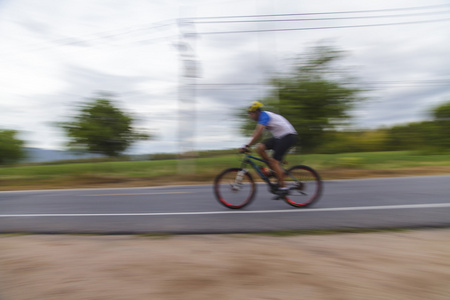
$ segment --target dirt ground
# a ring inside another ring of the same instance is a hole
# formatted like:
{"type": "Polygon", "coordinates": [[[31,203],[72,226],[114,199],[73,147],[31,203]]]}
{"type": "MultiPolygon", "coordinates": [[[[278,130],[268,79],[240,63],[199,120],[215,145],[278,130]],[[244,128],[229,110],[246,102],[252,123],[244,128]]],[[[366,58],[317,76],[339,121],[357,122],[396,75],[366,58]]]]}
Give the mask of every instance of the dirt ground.
{"type": "Polygon", "coordinates": [[[321,235],[302,235],[283,237],[256,235],[194,235],[159,237],[139,236],[0,235],[0,300],[32,300],[83,300],[198,299],[336,299],[349,300],[358,299],[419,300],[450,299],[450,229],[429,229],[397,232],[352,233],[321,235]]]}

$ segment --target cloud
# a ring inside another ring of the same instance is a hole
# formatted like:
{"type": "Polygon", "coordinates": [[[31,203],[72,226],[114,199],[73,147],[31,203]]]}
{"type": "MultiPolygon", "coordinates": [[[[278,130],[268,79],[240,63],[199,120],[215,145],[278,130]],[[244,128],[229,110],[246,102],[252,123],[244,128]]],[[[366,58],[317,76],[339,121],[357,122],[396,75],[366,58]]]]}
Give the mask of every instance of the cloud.
{"type": "MultiPolygon", "coordinates": [[[[70,117],[79,103],[101,91],[116,93],[118,105],[139,118],[139,126],[146,128],[157,135],[157,140],[137,143],[131,150],[137,152],[176,152],[179,148],[180,127],[179,94],[181,54],[175,46],[180,40],[180,28],[177,24],[177,18],[224,16],[237,15],[311,13],[381,9],[425,6],[443,3],[425,3],[419,0],[386,0],[366,2],[320,0],[307,2],[290,0],[269,1],[223,0],[158,1],[136,0],[129,2],[105,0],[52,1],[17,0],[0,2],[0,36],[3,48],[0,52],[0,83],[3,87],[0,91],[0,127],[22,130],[31,146],[60,149],[65,141],[64,135],[50,124],[70,117]]],[[[348,56],[341,64],[351,67],[352,74],[359,78],[364,88],[373,88],[368,94],[373,98],[355,108],[356,126],[371,127],[421,120],[426,117],[425,111],[431,106],[450,99],[450,58],[447,53],[450,46],[449,22],[421,23],[406,25],[341,29],[262,32],[231,34],[201,34],[205,32],[222,31],[357,25],[442,18],[447,16],[443,13],[438,15],[380,19],[363,19],[254,23],[219,23],[197,24],[188,30],[197,33],[197,38],[191,42],[201,66],[201,77],[196,79],[195,119],[190,120],[195,131],[195,146],[199,149],[213,149],[237,147],[247,138],[238,136],[239,121],[235,117],[236,109],[264,96],[270,88],[263,84],[272,76],[290,69],[294,58],[319,41],[328,40],[338,48],[348,52],[348,56]]],[[[335,15],[312,15],[308,18],[330,17],[335,15]]],[[[362,14],[340,15],[349,17],[362,14]]],[[[209,19],[214,21],[232,19],[209,19]]]]}

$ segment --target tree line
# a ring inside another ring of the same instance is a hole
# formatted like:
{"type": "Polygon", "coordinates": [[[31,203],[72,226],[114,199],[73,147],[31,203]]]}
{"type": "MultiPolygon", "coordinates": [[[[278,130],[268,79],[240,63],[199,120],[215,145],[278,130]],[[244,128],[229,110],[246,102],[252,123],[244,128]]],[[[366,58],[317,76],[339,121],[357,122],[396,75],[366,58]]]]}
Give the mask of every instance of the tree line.
{"type": "MultiPolygon", "coordinates": [[[[67,147],[74,152],[91,153],[100,154],[110,157],[116,157],[120,155],[132,144],[137,141],[151,139],[152,135],[145,131],[137,129],[135,125],[137,119],[118,108],[111,95],[105,94],[90,99],[78,108],[77,114],[70,121],[58,123],[55,125],[63,129],[69,139],[67,147]]],[[[24,142],[18,138],[18,132],[13,130],[0,130],[0,165],[17,162],[25,158],[24,148],[24,142]]]]}
{"type": "MultiPolygon", "coordinates": [[[[450,101],[435,107],[430,111],[429,120],[373,130],[350,130],[351,118],[351,109],[366,100],[362,95],[364,90],[358,87],[357,82],[346,69],[341,68],[338,62],[343,56],[343,52],[329,46],[317,46],[298,58],[291,72],[271,79],[272,91],[262,99],[255,99],[265,104],[265,108],[283,115],[294,125],[300,137],[296,150],[302,153],[331,153],[373,151],[420,150],[431,153],[448,152],[450,148],[450,101]]],[[[78,108],[77,114],[70,121],[57,124],[66,134],[69,139],[68,147],[73,150],[100,154],[111,157],[119,156],[132,144],[137,141],[151,139],[152,135],[145,131],[136,128],[136,118],[118,108],[111,95],[104,94],[90,99],[78,108]]],[[[19,139],[17,130],[0,129],[0,164],[14,163],[24,158],[24,141],[19,139]]],[[[248,119],[244,108],[238,114],[242,121],[242,133],[248,136],[256,124],[248,119]]]]}
{"type": "MultiPolygon", "coordinates": [[[[364,90],[358,87],[357,79],[351,76],[346,69],[339,67],[338,61],[343,57],[343,52],[329,46],[317,46],[308,53],[299,58],[292,71],[285,75],[281,75],[271,80],[272,90],[270,94],[263,98],[258,100],[265,104],[267,110],[279,113],[288,119],[296,129],[299,134],[299,139],[296,151],[303,153],[330,153],[380,151],[409,150],[417,150],[435,153],[450,151],[450,101],[432,108],[429,114],[429,120],[425,121],[398,125],[388,128],[382,128],[371,130],[351,129],[351,111],[355,106],[367,100],[363,95],[364,90]]],[[[255,123],[247,118],[245,107],[238,114],[243,121],[241,129],[243,134],[249,135],[255,127],[255,123]]]]}

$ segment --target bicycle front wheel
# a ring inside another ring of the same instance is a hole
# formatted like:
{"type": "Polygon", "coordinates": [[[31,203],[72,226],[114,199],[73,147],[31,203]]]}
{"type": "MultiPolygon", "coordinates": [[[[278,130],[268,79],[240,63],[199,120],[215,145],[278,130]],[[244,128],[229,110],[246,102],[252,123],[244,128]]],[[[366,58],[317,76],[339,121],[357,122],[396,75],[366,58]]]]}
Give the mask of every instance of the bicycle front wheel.
{"type": "Polygon", "coordinates": [[[322,182],[320,177],[318,173],[313,169],[307,166],[303,165],[298,165],[291,167],[286,173],[285,182],[289,190],[289,194],[283,198],[287,203],[295,207],[306,207],[318,201],[321,195],[322,191],[322,182]]]}
{"type": "Polygon", "coordinates": [[[214,191],[218,201],[223,205],[231,209],[239,209],[244,207],[250,203],[253,199],[256,191],[256,186],[251,174],[250,174],[241,168],[231,168],[225,170],[215,178],[214,187],[214,191]]]}

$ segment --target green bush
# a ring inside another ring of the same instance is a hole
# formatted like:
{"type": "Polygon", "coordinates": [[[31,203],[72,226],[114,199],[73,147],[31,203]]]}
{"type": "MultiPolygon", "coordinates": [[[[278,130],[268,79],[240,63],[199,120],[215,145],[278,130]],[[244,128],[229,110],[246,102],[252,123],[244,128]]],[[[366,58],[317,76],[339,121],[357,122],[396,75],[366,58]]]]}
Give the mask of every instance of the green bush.
{"type": "Polygon", "coordinates": [[[341,168],[362,168],[365,164],[364,159],[360,157],[337,157],[332,163],[332,167],[341,168]]]}

